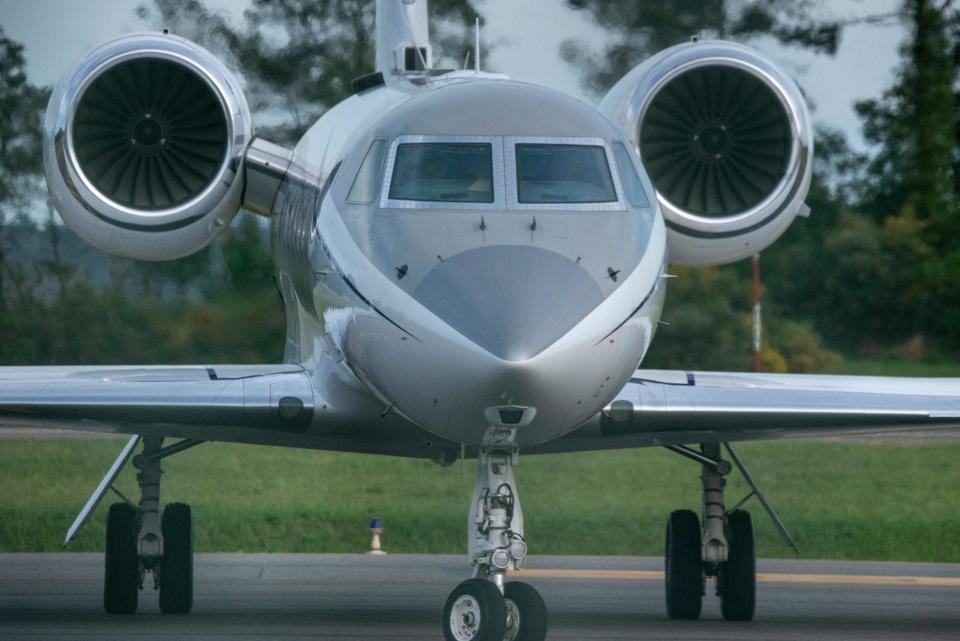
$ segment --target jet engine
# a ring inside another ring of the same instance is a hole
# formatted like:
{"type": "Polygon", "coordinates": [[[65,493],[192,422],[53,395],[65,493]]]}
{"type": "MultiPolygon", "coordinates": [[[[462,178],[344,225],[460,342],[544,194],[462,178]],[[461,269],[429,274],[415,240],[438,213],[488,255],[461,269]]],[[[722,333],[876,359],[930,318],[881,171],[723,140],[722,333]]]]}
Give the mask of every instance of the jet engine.
{"type": "Polygon", "coordinates": [[[606,95],[599,109],[628,134],[638,151],[654,185],[667,226],[670,263],[691,266],[716,265],[735,261],[761,251],[775,241],[798,216],[809,212],[804,203],[812,172],[812,131],[807,105],[796,83],[770,59],[749,47],[722,41],[689,42],[669,48],[628,72],[606,95]]]}
{"type": "Polygon", "coordinates": [[[44,166],[52,200],[66,223],[82,238],[107,252],[137,259],[166,260],[186,256],[201,249],[229,224],[241,205],[244,182],[241,173],[245,151],[251,140],[251,117],[238,81],[210,52],[183,38],[158,33],[129,35],[109,42],[91,52],[60,79],[48,105],[44,126],[44,166]]]}

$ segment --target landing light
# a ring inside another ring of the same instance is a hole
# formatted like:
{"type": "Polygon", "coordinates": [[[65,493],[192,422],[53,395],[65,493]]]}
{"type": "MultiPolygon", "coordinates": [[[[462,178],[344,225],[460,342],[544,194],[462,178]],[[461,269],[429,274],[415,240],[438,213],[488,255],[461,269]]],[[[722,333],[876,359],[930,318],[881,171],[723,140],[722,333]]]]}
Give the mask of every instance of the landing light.
{"type": "Polygon", "coordinates": [[[490,407],[486,408],[484,414],[486,419],[491,425],[498,426],[521,427],[530,423],[533,419],[536,413],[536,408],[523,406],[507,405],[508,406],[490,407]]]}
{"type": "Polygon", "coordinates": [[[518,425],[523,418],[524,408],[503,408],[498,410],[500,422],[506,425],[518,425]]]}

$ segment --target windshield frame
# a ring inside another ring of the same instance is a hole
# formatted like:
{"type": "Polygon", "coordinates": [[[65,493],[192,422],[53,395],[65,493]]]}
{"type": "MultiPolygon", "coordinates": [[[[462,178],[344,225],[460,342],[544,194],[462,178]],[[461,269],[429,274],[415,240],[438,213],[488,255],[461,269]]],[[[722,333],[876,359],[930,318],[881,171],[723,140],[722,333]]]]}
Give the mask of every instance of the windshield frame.
{"type": "Polygon", "coordinates": [[[441,209],[452,210],[505,209],[504,183],[502,170],[503,138],[496,136],[456,136],[434,135],[402,135],[395,138],[390,144],[387,160],[383,170],[379,204],[381,208],[410,209],[441,209]],[[390,199],[390,185],[392,181],[399,146],[403,144],[419,144],[422,143],[478,143],[490,145],[491,157],[493,202],[435,201],[390,199]]]}
{"type": "Polygon", "coordinates": [[[507,196],[507,207],[512,210],[567,211],[624,211],[628,209],[616,164],[610,145],[604,139],[592,137],[538,137],[520,136],[520,137],[504,137],[504,166],[507,196]],[[604,151],[608,171],[615,190],[616,200],[598,202],[576,203],[572,202],[560,203],[524,203],[519,200],[518,170],[517,165],[516,148],[517,144],[532,144],[601,147],[604,151]]]}

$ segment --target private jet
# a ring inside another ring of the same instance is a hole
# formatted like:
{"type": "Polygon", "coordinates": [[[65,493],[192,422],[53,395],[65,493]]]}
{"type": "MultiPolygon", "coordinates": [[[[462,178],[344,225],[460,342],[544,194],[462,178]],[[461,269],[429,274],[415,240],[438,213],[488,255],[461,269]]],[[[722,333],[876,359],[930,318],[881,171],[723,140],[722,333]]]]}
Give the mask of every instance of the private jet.
{"type": "Polygon", "coordinates": [[[209,244],[242,209],[269,218],[272,257],[287,320],[283,363],[0,368],[0,425],[125,433],[131,436],[66,535],[66,542],[82,527],[129,460],[138,472],[139,498],[108,507],[103,605],[109,613],[133,613],[149,574],[164,613],[188,613],[193,603],[193,520],[189,504],[161,504],[161,465],[165,458],[207,442],[232,442],[421,458],[445,465],[467,459],[479,462],[467,525],[470,578],[453,587],[441,624],[447,641],[543,641],[548,628],[547,606],[532,585],[507,578],[525,563],[529,545],[513,470],[521,455],[663,446],[688,459],[702,479],[702,511],[675,510],[666,522],[665,585],[667,614],[676,619],[697,619],[708,585],[714,587],[725,619],[750,620],[755,610],[754,528],[748,511],[726,507],[725,482],[738,469],[779,528],[780,522],[731,445],[737,441],[894,430],[960,427],[960,380],[644,370],[639,367],[658,327],[669,278],[668,265],[709,266],[748,258],[772,244],[806,208],[813,155],[811,118],[799,87],[781,67],[757,50],[722,40],[694,40],[668,48],[625,74],[595,108],[561,92],[472,68],[452,70],[434,67],[425,0],[377,0],[375,70],[353,81],[354,94],[324,114],[291,150],[255,136],[240,82],[213,53],[167,32],[126,35],[95,48],[62,77],[51,96],[44,123],[44,168],[52,201],[67,225],[93,246],[115,255],[154,261],[184,258],[209,244]]]}

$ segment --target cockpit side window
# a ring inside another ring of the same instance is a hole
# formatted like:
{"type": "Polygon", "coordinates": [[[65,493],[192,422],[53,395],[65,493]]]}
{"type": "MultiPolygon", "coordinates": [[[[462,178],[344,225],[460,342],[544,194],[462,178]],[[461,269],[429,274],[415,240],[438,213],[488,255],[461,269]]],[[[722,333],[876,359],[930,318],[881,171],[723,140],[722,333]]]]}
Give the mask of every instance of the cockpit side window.
{"type": "Polygon", "coordinates": [[[603,147],[598,145],[517,143],[515,147],[516,159],[517,199],[520,204],[599,203],[617,202],[618,198],[608,164],[607,156],[603,147]]]}
{"type": "Polygon", "coordinates": [[[396,149],[389,191],[389,200],[429,202],[467,203],[494,203],[492,144],[484,142],[423,142],[399,144],[396,149]]]}
{"type": "Polygon", "coordinates": [[[613,148],[624,193],[629,203],[636,208],[640,208],[649,207],[649,202],[635,167],[627,150],[621,142],[614,142],[613,148]]]}
{"type": "Polygon", "coordinates": [[[356,176],[347,198],[347,203],[370,204],[376,200],[379,186],[386,144],[384,140],[378,139],[373,141],[368,149],[356,176]]]}

